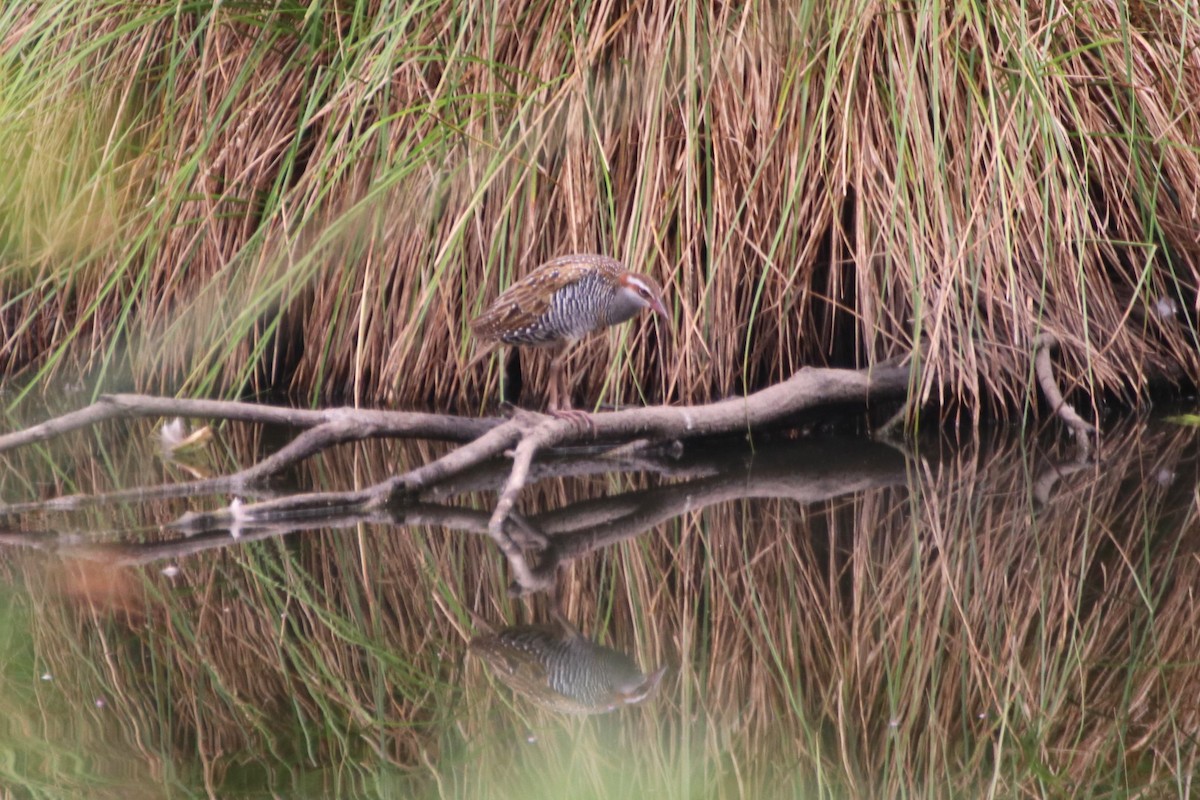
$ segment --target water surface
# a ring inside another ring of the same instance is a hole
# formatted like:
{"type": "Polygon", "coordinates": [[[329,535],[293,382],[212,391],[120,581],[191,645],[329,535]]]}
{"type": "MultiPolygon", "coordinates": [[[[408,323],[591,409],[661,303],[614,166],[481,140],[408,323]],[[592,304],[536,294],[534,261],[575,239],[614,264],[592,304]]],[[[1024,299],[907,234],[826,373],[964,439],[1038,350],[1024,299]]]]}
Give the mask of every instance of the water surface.
{"type": "MultiPolygon", "coordinates": [[[[576,453],[556,454],[524,494],[510,531],[527,556],[520,565],[503,557],[485,531],[506,462],[496,462],[388,513],[179,535],[165,526],[185,512],[227,506],[234,497],[199,497],[8,514],[0,531],[0,779],[18,796],[161,797],[218,796],[684,797],[1188,795],[1195,760],[1200,690],[1197,578],[1197,437],[1192,428],[1131,420],[1106,431],[1096,462],[1081,463],[1056,429],[1035,437],[995,431],[968,442],[881,443],[853,437],[726,443],[605,464],[576,453]],[[626,654],[645,674],[667,667],[651,694],[634,705],[565,714],[502,679],[467,644],[488,630],[564,624],[598,647],[626,654]]],[[[275,435],[231,424],[190,471],[159,459],[149,425],[131,422],[13,454],[4,462],[3,500],[12,503],[172,481],[246,465],[275,435]]],[[[362,487],[443,452],[446,446],[367,441],[308,462],[270,492],[362,487]]]]}

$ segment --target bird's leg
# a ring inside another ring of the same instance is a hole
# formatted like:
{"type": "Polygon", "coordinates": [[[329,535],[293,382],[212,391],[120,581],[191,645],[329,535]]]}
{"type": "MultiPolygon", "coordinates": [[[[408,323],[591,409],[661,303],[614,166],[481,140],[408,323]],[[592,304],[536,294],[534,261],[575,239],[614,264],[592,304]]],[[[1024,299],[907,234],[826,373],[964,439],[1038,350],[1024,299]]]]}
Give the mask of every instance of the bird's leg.
{"type": "Polygon", "coordinates": [[[556,348],[550,363],[549,372],[549,384],[548,413],[552,416],[570,421],[577,426],[584,427],[592,427],[590,416],[586,411],[571,409],[570,391],[562,367],[565,360],[567,349],[566,344],[556,348]]]}
{"type": "Polygon", "coordinates": [[[559,381],[566,350],[565,346],[560,345],[553,350],[549,366],[548,385],[548,412],[553,414],[559,410],[559,381]]]}

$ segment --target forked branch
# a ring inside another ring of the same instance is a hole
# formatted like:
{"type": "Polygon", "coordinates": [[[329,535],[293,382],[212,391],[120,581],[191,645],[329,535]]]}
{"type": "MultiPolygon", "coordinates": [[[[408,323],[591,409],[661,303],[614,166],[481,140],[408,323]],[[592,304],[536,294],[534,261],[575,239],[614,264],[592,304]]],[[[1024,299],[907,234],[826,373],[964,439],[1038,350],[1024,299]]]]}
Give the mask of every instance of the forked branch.
{"type": "MultiPolygon", "coordinates": [[[[512,419],[468,419],[446,415],[349,409],[310,411],[223,401],[178,400],[137,395],[111,395],[88,408],[0,438],[0,452],[116,418],[179,416],[236,420],[307,428],[306,432],[280,451],[233,475],[201,481],[128,490],[120,495],[142,499],[208,492],[241,492],[292,464],[337,443],[375,436],[401,436],[459,441],[464,444],[432,462],[358,491],[313,493],[278,498],[180,517],[174,526],[184,530],[210,529],[341,512],[379,509],[417,496],[512,449],[515,465],[498,500],[491,527],[499,540],[503,537],[503,523],[513,509],[537,455],[552,447],[603,444],[618,449],[632,441],[683,441],[716,435],[759,432],[785,423],[800,412],[822,406],[852,402],[865,403],[902,397],[910,384],[908,368],[890,367],[872,370],[802,369],[788,380],[752,394],[701,406],[637,408],[591,415],[591,425],[583,429],[566,420],[522,411],[512,419]]],[[[49,501],[54,508],[93,502],[98,498],[78,497],[49,501]]],[[[48,504],[28,504],[4,509],[10,512],[31,510],[48,504]]]]}

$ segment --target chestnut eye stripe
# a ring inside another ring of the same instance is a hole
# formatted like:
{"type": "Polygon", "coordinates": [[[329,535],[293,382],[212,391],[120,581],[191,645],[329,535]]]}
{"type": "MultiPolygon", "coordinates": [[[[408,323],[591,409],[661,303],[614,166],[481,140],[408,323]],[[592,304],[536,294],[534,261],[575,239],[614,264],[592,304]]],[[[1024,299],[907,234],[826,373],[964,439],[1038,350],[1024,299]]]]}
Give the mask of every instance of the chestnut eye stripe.
{"type": "Polygon", "coordinates": [[[627,276],[626,279],[627,283],[632,286],[643,296],[650,297],[651,291],[645,282],[635,276],[627,276]]]}

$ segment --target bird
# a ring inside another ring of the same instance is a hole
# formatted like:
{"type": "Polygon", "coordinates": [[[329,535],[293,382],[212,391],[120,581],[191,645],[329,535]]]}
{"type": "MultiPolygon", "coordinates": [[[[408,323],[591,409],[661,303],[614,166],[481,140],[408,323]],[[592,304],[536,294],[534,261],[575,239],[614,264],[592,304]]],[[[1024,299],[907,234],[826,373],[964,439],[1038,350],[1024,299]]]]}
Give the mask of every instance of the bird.
{"type": "Polygon", "coordinates": [[[559,385],[563,362],[570,345],[594,332],[627,321],[647,309],[668,321],[669,315],[662,301],[662,290],[652,276],[632,272],[616,259],[596,254],[575,254],[556,258],[541,265],[506,290],[482,313],[470,323],[473,334],[481,342],[541,348],[551,351],[547,408],[552,415],[587,421],[587,413],[572,411],[569,388],[559,385]]]}
{"type": "Polygon", "coordinates": [[[543,708],[560,713],[581,714],[604,713],[645,700],[655,692],[666,670],[665,666],[645,675],[627,655],[597,644],[569,625],[535,624],[508,627],[472,638],[468,650],[482,659],[503,683],[543,708]]]}

